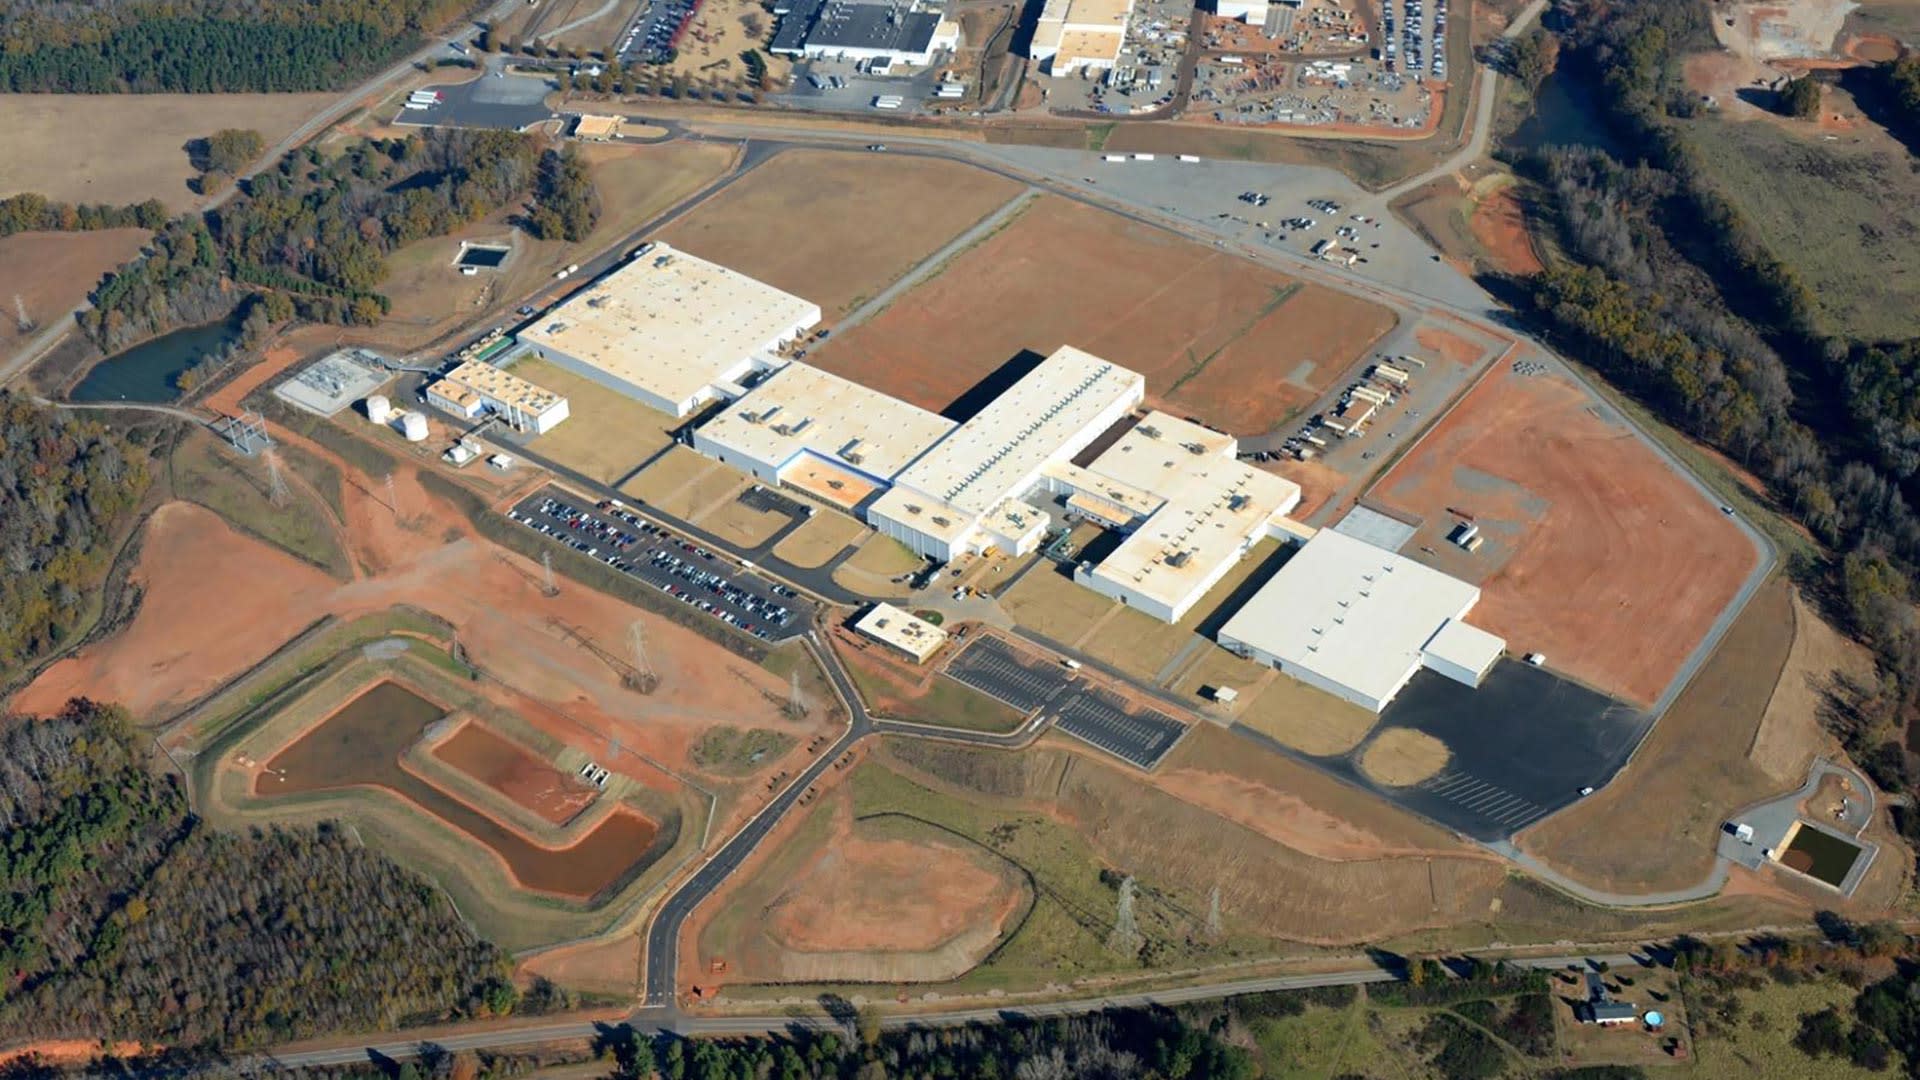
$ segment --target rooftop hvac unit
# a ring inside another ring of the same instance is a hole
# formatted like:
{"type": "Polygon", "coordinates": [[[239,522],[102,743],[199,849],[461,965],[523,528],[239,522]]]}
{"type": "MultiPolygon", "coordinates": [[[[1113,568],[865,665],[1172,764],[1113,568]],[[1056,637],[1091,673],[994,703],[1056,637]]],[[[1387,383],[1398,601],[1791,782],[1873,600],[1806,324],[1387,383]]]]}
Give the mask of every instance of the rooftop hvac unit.
{"type": "Polygon", "coordinates": [[[950,525],[950,520],[942,516],[935,516],[931,519],[935,525],[943,527],[950,525]]]}
{"type": "Polygon", "coordinates": [[[921,507],[911,504],[907,504],[905,508],[908,512],[908,513],[917,515],[923,512],[921,507]]]}
{"type": "Polygon", "coordinates": [[[1206,449],[1204,445],[1197,442],[1191,442],[1182,445],[1192,454],[1197,455],[1201,455],[1205,453],[1206,449]]]}
{"type": "Polygon", "coordinates": [[[1158,438],[1160,433],[1155,426],[1142,424],[1138,429],[1144,437],[1151,438],[1158,438]]]}

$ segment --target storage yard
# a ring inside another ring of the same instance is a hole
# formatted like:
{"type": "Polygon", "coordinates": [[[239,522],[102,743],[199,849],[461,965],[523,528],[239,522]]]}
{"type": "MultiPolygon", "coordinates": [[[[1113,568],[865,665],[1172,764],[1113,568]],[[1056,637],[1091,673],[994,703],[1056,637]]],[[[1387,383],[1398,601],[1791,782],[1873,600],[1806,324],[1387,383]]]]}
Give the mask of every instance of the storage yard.
{"type": "Polygon", "coordinates": [[[1553,668],[1645,706],[1660,697],[1736,593],[1758,559],[1753,546],[1729,517],[1665,463],[1604,404],[1566,376],[1535,362],[1517,361],[1492,372],[1370,491],[1370,498],[1421,523],[1407,551],[1412,557],[1482,586],[1475,621],[1506,638],[1517,652],[1543,653],[1553,668]],[[1462,524],[1474,524],[1485,543],[1472,553],[1447,539],[1462,524]]]}
{"type": "Polygon", "coordinates": [[[1244,435],[1266,433],[1323,390],[1395,321],[1383,307],[1279,274],[1084,205],[1044,197],[998,233],[959,257],[879,315],[817,349],[811,358],[822,367],[930,410],[957,418],[969,415],[1040,357],[1069,342],[1147,376],[1148,401],[1244,435]]]}
{"type": "Polygon", "coordinates": [[[808,150],[785,152],[754,169],[659,235],[668,243],[819,303],[829,321],[839,318],[904,275],[954,237],[1021,193],[1019,184],[962,164],[900,155],[808,150]],[[869,222],[856,244],[820,227],[822,221],[869,222]]]}

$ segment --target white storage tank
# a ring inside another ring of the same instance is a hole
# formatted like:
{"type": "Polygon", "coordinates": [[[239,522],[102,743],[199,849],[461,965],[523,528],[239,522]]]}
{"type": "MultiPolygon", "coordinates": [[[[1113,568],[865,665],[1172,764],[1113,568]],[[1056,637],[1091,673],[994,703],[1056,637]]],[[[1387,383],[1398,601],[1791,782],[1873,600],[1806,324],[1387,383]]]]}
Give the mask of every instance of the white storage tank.
{"type": "Polygon", "coordinates": [[[389,422],[392,412],[390,400],[385,396],[376,394],[367,398],[365,404],[368,420],[377,425],[389,422]]]}
{"type": "Polygon", "coordinates": [[[416,411],[410,411],[403,416],[401,422],[401,431],[408,442],[424,442],[429,436],[429,432],[427,419],[424,413],[416,411]]]}

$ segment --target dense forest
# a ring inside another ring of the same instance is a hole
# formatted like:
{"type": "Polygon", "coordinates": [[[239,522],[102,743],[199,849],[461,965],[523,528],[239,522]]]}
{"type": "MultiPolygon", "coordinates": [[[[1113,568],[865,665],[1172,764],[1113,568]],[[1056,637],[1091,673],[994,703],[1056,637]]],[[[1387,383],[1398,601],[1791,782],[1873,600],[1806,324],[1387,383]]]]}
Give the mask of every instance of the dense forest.
{"type": "MultiPolygon", "coordinates": [[[[0,571],[0,685],[11,672],[69,641],[83,620],[84,595],[98,589],[110,565],[117,529],[139,503],[149,484],[149,453],[122,434],[66,412],[38,407],[23,398],[0,389],[0,571]]],[[[0,916],[0,935],[6,934],[7,920],[0,916]]]]}
{"type": "MultiPolygon", "coordinates": [[[[369,325],[383,317],[390,303],[376,288],[386,278],[386,255],[409,242],[452,232],[527,197],[541,177],[542,149],[534,137],[511,132],[435,130],[403,139],[365,140],[332,157],[311,149],[296,151],[244,183],[241,194],[203,217],[183,216],[164,225],[144,256],[103,280],[81,320],[82,329],[106,352],[175,327],[261,313],[273,324],[294,316],[311,322],[369,325]]],[[[594,219],[599,203],[589,179],[548,184],[555,197],[569,201],[556,216],[557,227],[594,219]]]]}
{"type": "MultiPolygon", "coordinates": [[[[1705,3],[1662,0],[1616,0],[1575,10],[1558,27],[1560,69],[1589,87],[1624,156],[1585,146],[1532,153],[1514,163],[1547,191],[1561,250],[1576,262],[1556,265],[1527,283],[1533,311],[1561,347],[1657,409],[1668,421],[1724,451],[1770,483],[1780,503],[1838,557],[1826,564],[1795,568],[1820,593],[1832,596],[1853,630],[1877,649],[1883,665],[1879,685],[1855,688],[1834,726],[1853,754],[1889,791],[1913,790],[1918,779],[1899,740],[1901,729],[1920,714],[1920,622],[1914,617],[1914,575],[1920,568],[1920,523],[1912,504],[1920,492],[1920,343],[1859,341],[1821,333],[1808,290],[1790,267],[1771,254],[1742,215],[1705,181],[1692,147],[1675,132],[1672,119],[1691,116],[1702,104],[1679,75],[1682,55],[1714,44],[1705,3]]],[[[1920,814],[1901,814],[1904,830],[1920,838],[1920,814]]]]}
{"type": "Polygon", "coordinates": [[[75,700],[56,717],[8,719],[0,729],[0,962],[10,976],[0,988],[0,1041],[61,1036],[157,1041],[173,1046],[242,1047],[343,1031],[376,1030],[451,1015],[483,1016],[511,1010],[517,1002],[501,953],[473,935],[429,883],[363,847],[336,827],[269,829],[236,835],[208,829],[190,814],[178,783],[149,769],[146,743],[116,707],[75,700]]]}
{"type": "Polygon", "coordinates": [[[0,0],[0,92],[140,93],[283,92],[341,89],[411,49],[424,34],[446,23],[467,6],[459,0],[136,0],[130,3],[46,3],[41,0],[0,0]]]}

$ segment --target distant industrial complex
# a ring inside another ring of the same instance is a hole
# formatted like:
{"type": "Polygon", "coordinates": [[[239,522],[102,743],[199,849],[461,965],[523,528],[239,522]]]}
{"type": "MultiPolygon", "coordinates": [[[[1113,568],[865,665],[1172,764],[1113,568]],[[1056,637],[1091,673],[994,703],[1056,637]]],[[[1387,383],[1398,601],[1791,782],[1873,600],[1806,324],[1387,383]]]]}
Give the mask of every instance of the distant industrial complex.
{"type": "Polygon", "coordinates": [[[917,66],[929,65],[940,52],[953,50],[959,44],[959,27],[936,10],[927,10],[920,2],[899,3],[888,0],[777,0],[772,12],[780,19],[769,45],[769,52],[787,56],[879,61],[917,66]]]}
{"type": "MultiPolygon", "coordinates": [[[[849,514],[934,564],[979,555],[1027,556],[1065,519],[1088,521],[1119,535],[1117,546],[1072,568],[1076,583],[1164,622],[1179,623],[1259,542],[1273,540],[1301,547],[1219,630],[1222,646],[1377,713],[1423,668],[1475,687],[1505,652],[1505,641],[1466,622],[1480,589],[1354,535],[1313,529],[1288,517],[1302,499],[1298,484],[1239,461],[1237,438],[1145,406],[1145,377],[1070,345],[1061,346],[964,422],[956,422],[790,357],[786,347],[820,322],[819,306],[664,244],[650,244],[627,263],[541,318],[494,356],[539,355],[676,418],[711,408],[688,434],[692,449],[774,486],[786,486],[849,514]]],[[[464,419],[496,414],[518,431],[541,434],[568,416],[568,402],[474,356],[427,390],[432,404],[464,419]]],[[[860,620],[857,631],[916,661],[936,650],[941,636],[906,612],[875,608],[860,620]]]]}

